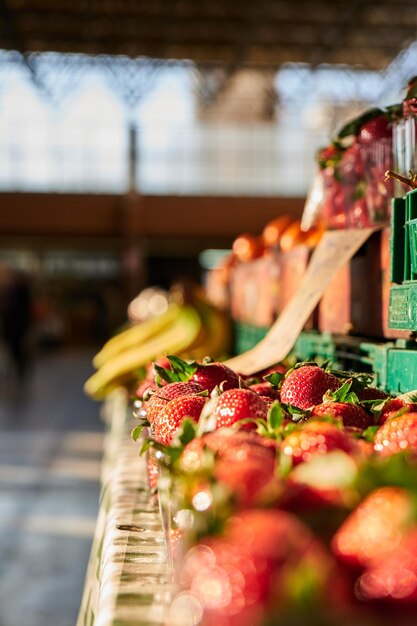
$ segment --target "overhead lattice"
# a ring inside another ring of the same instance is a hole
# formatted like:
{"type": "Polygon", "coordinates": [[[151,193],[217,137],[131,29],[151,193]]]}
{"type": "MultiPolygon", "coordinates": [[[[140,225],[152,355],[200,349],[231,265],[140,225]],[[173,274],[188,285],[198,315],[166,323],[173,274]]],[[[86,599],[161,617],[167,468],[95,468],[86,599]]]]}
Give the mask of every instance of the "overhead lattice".
{"type": "Polygon", "coordinates": [[[415,0],[128,0],[0,0],[0,48],[18,50],[24,52],[52,51],[137,56],[165,59],[189,59],[199,64],[224,64],[233,68],[250,65],[276,68],[287,61],[312,64],[334,63],[379,70],[384,68],[399,52],[417,38],[417,13],[415,0]]]}

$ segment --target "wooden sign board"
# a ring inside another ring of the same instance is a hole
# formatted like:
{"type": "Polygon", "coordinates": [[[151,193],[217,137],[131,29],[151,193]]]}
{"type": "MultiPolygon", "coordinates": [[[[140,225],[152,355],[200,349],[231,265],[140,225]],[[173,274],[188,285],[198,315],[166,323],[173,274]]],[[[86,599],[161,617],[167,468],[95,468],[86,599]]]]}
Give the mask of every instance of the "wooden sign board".
{"type": "Polygon", "coordinates": [[[238,372],[248,376],[269,367],[281,361],[289,354],[305,324],[320,300],[324,292],[339,269],[347,263],[377,228],[367,228],[365,229],[348,229],[326,232],[314,252],[304,277],[295,295],[272,326],[265,338],[250,350],[227,361],[226,364],[238,372]]]}

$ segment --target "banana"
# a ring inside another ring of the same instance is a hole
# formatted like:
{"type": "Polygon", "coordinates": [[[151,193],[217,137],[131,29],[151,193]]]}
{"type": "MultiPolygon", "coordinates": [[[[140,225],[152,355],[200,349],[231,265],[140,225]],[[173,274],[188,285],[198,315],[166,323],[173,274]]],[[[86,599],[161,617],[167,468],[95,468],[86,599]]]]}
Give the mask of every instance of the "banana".
{"type": "Polygon", "coordinates": [[[98,371],[89,378],[85,384],[84,389],[87,394],[97,399],[101,399],[114,388],[128,383],[135,379],[135,371],[162,354],[178,354],[183,352],[194,342],[200,331],[202,323],[201,318],[193,306],[189,305],[179,306],[179,313],[172,323],[157,334],[141,344],[130,347],[103,364],[98,371]]]}
{"type": "Polygon", "coordinates": [[[225,356],[230,353],[231,347],[231,325],[228,316],[222,311],[210,304],[203,297],[195,297],[194,304],[202,320],[203,331],[192,346],[183,354],[183,358],[188,358],[196,360],[200,360],[207,356],[214,358],[225,356]]]}
{"type": "Polygon", "coordinates": [[[125,350],[138,346],[164,330],[177,319],[180,314],[181,307],[175,303],[171,303],[166,312],[143,322],[136,324],[114,336],[105,343],[101,350],[97,353],[93,359],[93,364],[97,370],[99,368],[110,362],[125,350]]]}

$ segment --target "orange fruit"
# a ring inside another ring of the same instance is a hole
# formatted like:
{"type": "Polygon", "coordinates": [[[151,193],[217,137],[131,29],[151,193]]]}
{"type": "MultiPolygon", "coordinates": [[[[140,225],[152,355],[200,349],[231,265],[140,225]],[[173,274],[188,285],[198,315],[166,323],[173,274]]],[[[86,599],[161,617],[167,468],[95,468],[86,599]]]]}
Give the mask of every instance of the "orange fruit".
{"type": "Polygon", "coordinates": [[[281,237],[280,242],[280,246],[282,251],[287,251],[304,242],[306,238],[306,233],[301,230],[301,224],[300,220],[296,220],[289,225],[284,231],[281,237]]]}
{"type": "Polygon", "coordinates": [[[321,238],[324,233],[324,228],[319,226],[314,226],[305,232],[305,239],[303,243],[308,246],[314,248],[317,246],[321,238]]]}
{"type": "Polygon", "coordinates": [[[279,245],[280,239],[285,229],[289,226],[291,222],[291,218],[285,215],[277,218],[267,223],[263,230],[262,234],[262,238],[264,245],[268,247],[273,246],[279,245]]]}
{"type": "Polygon", "coordinates": [[[243,234],[237,237],[233,243],[232,248],[233,253],[238,260],[242,262],[246,262],[254,259],[262,255],[264,248],[261,238],[250,234],[243,234]]]}

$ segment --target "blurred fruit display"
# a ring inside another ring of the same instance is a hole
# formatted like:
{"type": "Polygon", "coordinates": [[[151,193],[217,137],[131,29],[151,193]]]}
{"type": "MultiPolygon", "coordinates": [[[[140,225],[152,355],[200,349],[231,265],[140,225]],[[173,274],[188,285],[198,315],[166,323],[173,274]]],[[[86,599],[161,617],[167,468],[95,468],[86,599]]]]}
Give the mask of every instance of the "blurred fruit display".
{"type": "Polygon", "coordinates": [[[216,268],[210,272],[210,277],[206,280],[208,298],[214,303],[221,301],[225,305],[227,301],[233,319],[261,327],[267,327],[271,325],[291,298],[303,276],[312,253],[323,233],[323,228],[317,225],[306,231],[302,230],[300,220],[295,220],[284,214],[266,224],[260,237],[238,236],[233,244],[231,255],[216,268]],[[225,262],[227,266],[227,280],[225,276],[225,262]],[[219,297],[220,292],[224,294],[223,298],[219,297]],[[229,288],[224,287],[226,281],[229,288]]]}
{"type": "Polygon", "coordinates": [[[390,215],[390,202],[394,194],[394,185],[390,178],[386,179],[385,172],[393,168],[393,134],[394,122],[402,116],[399,106],[394,106],[384,110],[374,109],[367,111],[358,118],[345,125],[336,136],[330,145],[319,151],[317,158],[322,185],[322,198],[317,197],[316,212],[328,228],[358,228],[388,223],[390,215]]]}

